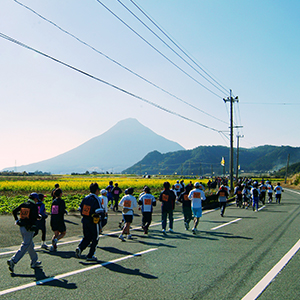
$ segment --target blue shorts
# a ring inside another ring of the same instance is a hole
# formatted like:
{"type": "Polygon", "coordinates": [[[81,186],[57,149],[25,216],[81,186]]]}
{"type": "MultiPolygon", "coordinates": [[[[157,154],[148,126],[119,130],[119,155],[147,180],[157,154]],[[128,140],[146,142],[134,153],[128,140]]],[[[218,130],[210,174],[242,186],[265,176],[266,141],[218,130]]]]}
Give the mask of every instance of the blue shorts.
{"type": "Polygon", "coordinates": [[[197,208],[193,208],[192,206],[192,212],[193,210],[194,217],[198,218],[202,217],[202,208],[201,207],[197,208]]]}

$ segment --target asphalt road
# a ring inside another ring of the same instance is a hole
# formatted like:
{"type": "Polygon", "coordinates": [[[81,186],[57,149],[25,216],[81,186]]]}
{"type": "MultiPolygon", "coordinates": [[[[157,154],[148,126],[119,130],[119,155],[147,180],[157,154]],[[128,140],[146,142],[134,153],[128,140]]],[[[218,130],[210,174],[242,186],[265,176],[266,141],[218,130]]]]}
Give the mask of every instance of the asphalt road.
{"type": "Polygon", "coordinates": [[[58,244],[58,252],[54,253],[39,249],[38,254],[43,263],[43,268],[33,270],[29,266],[30,261],[27,254],[15,267],[15,275],[9,272],[6,262],[21,242],[18,230],[12,227],[13,221],[11,216],[0,217],[1,234],[0,265],[0,299],[82,299],[87,298],[94,299],[244,299],[299,299],[300,291],[300,255],[299,250],[300,206],[300,193],[286,190],[283,195],[282,204],[267,204],[257,212],[238,208],[233,206],[227,207],[223,219],[218,209],[204,214],[198,227],[200,231],[196,236],[184,229],[180,208],[176,207],[176,221],[174,227],[175,233],[168,233],[166,237],[161,233],[160,216],[157,208],[153,217],[153,224],[148,237],[139,228],[140,216],[136,216],[133,223],[133,239],[122,243],[118,238],[117,222],[121,215],[110,213],[109,223],[105,229],[106,236],[101,236],[96,253],[99,262],[88,262],[84,259],[75,258],[74,252],[81,234],[80,218],[76,216],[67,216],[68,236],[58,244]],[[285,267],[278,267],[282,258],[286,259],[285,267]],[[9,233],[2,229],[6,226],[14,229],[9,233]],[[10,244],[10,240],[15,242],[18,238],[18,242],[10,244]]]}

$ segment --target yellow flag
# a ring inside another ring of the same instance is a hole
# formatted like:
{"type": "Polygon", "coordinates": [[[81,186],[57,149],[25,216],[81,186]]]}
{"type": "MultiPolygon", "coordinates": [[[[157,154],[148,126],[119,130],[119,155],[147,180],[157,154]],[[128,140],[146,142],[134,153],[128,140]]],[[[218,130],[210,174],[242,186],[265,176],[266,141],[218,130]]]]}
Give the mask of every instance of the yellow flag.
{"type": "Polygon", "coordinates": [[[223,166],[225,166],[225,161],[224,157],[222,157],[221,164],[223,166]]]}

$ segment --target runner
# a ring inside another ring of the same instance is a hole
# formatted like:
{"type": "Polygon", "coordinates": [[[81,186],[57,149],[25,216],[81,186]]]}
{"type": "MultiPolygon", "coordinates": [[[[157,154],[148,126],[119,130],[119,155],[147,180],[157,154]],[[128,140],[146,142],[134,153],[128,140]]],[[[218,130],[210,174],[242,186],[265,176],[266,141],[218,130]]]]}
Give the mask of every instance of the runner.
{"type": "Polygon", "coordinates": [[[264,179],[262,179],[261,182],[261,184],[259,188],[260,190],[260,199],[263,205],[265,204],[266,193],[267,191],[267,186],[264,182],[264,179]]]}
{"type": "Polygon", "coordinates": [[[110,200],[110,208],[113,209],[113,198],[112,189],[114,188],[113,183],[113,181],[109,181],[109,185],[106,187],[107,193],[107,195],[106,195],[108,199],[109,202],[110,200]]]}
{"type": "Polygon", "coordinates": [[[241,207],[242,205],[242,199],[243,201],[242,197],[243,199],[242,191],[243,191],[242,187],[240,183],[237,183],[237,184],[234,190],[234,194],[236,197],[236,205],[237,207],[241,207]]]}
{"type": "Polygon", "coordinates": [[[252,201],[253,211],[258,212],[258,205],[260,194],[260,190],[259,190],[257,181],[256,180],[253,184],[253,186],[251,190],[252,201]]]}
{"type": "Polygon", "coordinates": [[[118,211],[118,205],[120,196],[122,192],[122,191],[118,185],[118,183],[115,183],[115,185],[113,189],[112,190],[113,198],[114,202],[113,211],[118,211]]]}
{"type": "Polygon", "coordinates": [[[57,251],[57,242],[65,236],[66,232],[66,228],[64,220],[64,214],[67,213],[66,210],[65,202],[61,198],[63,193],[61,189],[59,188],[54,191],[53,196],[54,194],[55,198],[52,203],[51,210],[51,217],[50,224],[52,229],[54,233],[54,235],[52,239],[52,245],[49,251],[53,251],[53,252],[57,251]]]}
{"type": "Polygon", "coordinates": [[[220,214],[222,218],[224,216],[227,200],[229,193],[227,187],[223,185],[221,185],[221,186],[216,195],[217,195],[220,206],[221,212],[220,214]]]}
{"type": "Polygon", "coordinates": [[[273,193],[273,184],[272,186],[271,181],[267,181],[266,183],[267,185],[268,199],[268,203],[272,203],[273,193]]]}
{"type": "Polygon", "coordinates": [[[179,195],[178,201],[182,203],[182,211],[184,216],[184,220],[185,230],[188,230],[189,228],[189,224],[192,219],[191,201],[188,197],[189,193],[187,187],[185,187],[185,191],[179,195]]]}
{"type": "Polygon", "coordinates": [[[132,239],[132,235],[130,233],[130,226],[133,220],[133,210],[136,206],[137,208],[137,203],[136,199],[133,195],[134,189],[132,188],[128,188],[127,190],[128,194],[123,197],[120,202],[119,205],[123,207],[122,214],[123,214],[123,218],[125,222],[124,228],[123,228],[122,232],[119,237],[122,241],[125,241],[124,235],[126,234],[127,235],[127,239],[132,239]]]}
{"type": "Polygon", "coordinates": [[[191,201],[191,205],[194,216],[194,226],[192,230],[193,234],[196,234],[198,223],[199,225],[199,220],[201,216],[202,218],[202,201],[204,201],[206,199],[204,191],[202,190],[201,185],[198,181],[194,184],[195,188],[189,193],[188,197],[191,201]]]}
{"type": "Polygon", "coordinates": [[[144,231],[144,234],[148,234],[148,230],[152,220],[153,206],[156,206],[156,202],[155,198],[150,192],[150,188],[147,186],[145,186],[143,190],[144,190],[144,192],[140,197],[138,203],[140,206],[141,204],[142,215],[143,213],[142,222],[142,227],[144,231]]]}
{"type": "Polygon", "coordinates": [[[108,204],[107,191],[106,189],[102,189],[100,192],[101,197],[100,195],[99,199],[100,203],[100,207],[101,207],[101,205],[104,210],[104,214],[101,218],[100,223],[100,233],[104,232],[103,231],[104,226],[107,224],[108,218],[108,204]]]}
{"type": "Polygon", "coordinates": [[[164,189],[161,193],[159,197],[159,201],[162,202],[161,208],[162,218],[162,230],[163,234],[166,234],[167,217],[169,217],[169,232],[173,232],[173,212],[175,205],[176,196],[174,192],[170,189],[170,183],[168,182],[164,182],[163,187],[164,185],[164,189]]]}
{"type": "Polygon", "coordinates": [[[40,229],[42,232],[42,238],[41,247],[45,249],[48,249],[48,245],[45,243],[46,237],[46,220],[48,216],[46,213],[45,205],[43,202],[45,197],[46,196],[42,194],[38,194],[39,198],[39,200],[37,203],[38,208],[38,212],[41,216],[41,219],[37,220],[36,224],[37,228],[34,234],[34,238],[38,233],[40,229]]]}
{"type": "Polygon", "coordinates": [[[37,268],[42,264],[38,260],[38,256],[34,249],[33,236],[36,229],[36,222],[39,217],[37,203],[39,199],[38,193],[31,193],[28,200],[20,205],[12,211],[15,220],[15,224],[20,225],[20,232],[22,236],[23,241],[20,248],[7,262],[10,271],[14,274],[14,268],[15,266],[28,251],[31,261],[31,268],[37,268]],[[20,219],[18,219],[18,213],[20,213],[20,219]]]}
{"type": "Polygon", "coordinates": [[[83,232],[83,238],[79,244],[75,251],[75,255],[77,258],[81,258],[81,253],[90,245],[89,253],[86,258],[87,261],[97,261],[97,257],[94,255],[95,253],[99,238],[100,229],[100,225],[99,225],[101,217],[104,217],[104,208],[102,207],[100,199],[98,197],[100,191],[99,187],[97,183],[91,183],[89,188],[91,193],[85,197],[82,201],[79,208],[81,213],[82,218],[83,232]]]}
{"type": "Polygon", "coordinates": [[[277,184],[277,185],[274,190],[275,191],[275,195],[276,203],[280,204],[282,192],[284,192],[284,191],[280,185],[279,181],[277,184]]]}

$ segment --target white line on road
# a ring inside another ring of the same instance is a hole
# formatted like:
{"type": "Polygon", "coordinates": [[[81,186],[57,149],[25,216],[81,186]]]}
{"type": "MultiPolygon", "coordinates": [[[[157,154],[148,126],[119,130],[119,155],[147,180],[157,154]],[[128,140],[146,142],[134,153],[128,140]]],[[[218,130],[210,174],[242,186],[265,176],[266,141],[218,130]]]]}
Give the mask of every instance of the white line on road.
{"type": "MultiPolygon", "coordinates": [[[[72,240],[63,242],[59,242],[59,245],[64,245],[73,243],[77,243],[81,241],[81,239],[74,239],[76,240],[72,240]]],[[[100,236],[100,238],[103,237],[121,233],[121,231],[112,231],[100,236]]],[[[8,251],[2,252],[1,251],[0,256],[6,255],[13,254],[17,251],[17,249],[15,250],[8,251]]],[[[209,211],[204,211],[203,214],[211,213],[212,212],[219,209],[218,207],[217,209],[207,210],[209,211]]],[[[161,225],[161,222],[151,223],[150,227],[161,225]]],[[[184,219],[183,217],[175,219],[174,218],[174,222],[180,221],[184,219]]],[[[140,229],[140,226],[136,226],[131,229],[134,230],[140,229]]],[[[37,250],[41,249],[41,246],[37,246],[33,249],[37,250]]]]}
{"type": "Polygon", "coordinates": [[[223,227],[236,222],[242,219],[243,218],[239,218],[237,219],[236,219],[227,223],[220,225],[211,229],[211,230],[215,230],[223,227]]]}
{"type": "Polygon", "coordinates": [[[257,299],[260,295],[266,288],[271,282],[286,265],[292,257],[296,254],[300,247],[300,238],[297,243],[291,248],[279,262],[264,276],[261,281],[260,281],[254,286],[252,290],[247,293],[242,299],[243,300],[250,300],[257,299]]]}
{"type": "Polygon", "coordinates": [[[46,278],[42,280],[19,286],[12,288],[6,290],[0,291],[0,296],[4,295],[21,290],[38,285],[42,285],[48,282],[61,279],[64,278],[91,270],[95,269],[115,263],[144,254],[154,251],[158,250],[158,248],[153,248],[123,257],[110,261],[100,264],[93,265],[89,267],[77,270],[62,274],[52,277],[46,278]]]}

